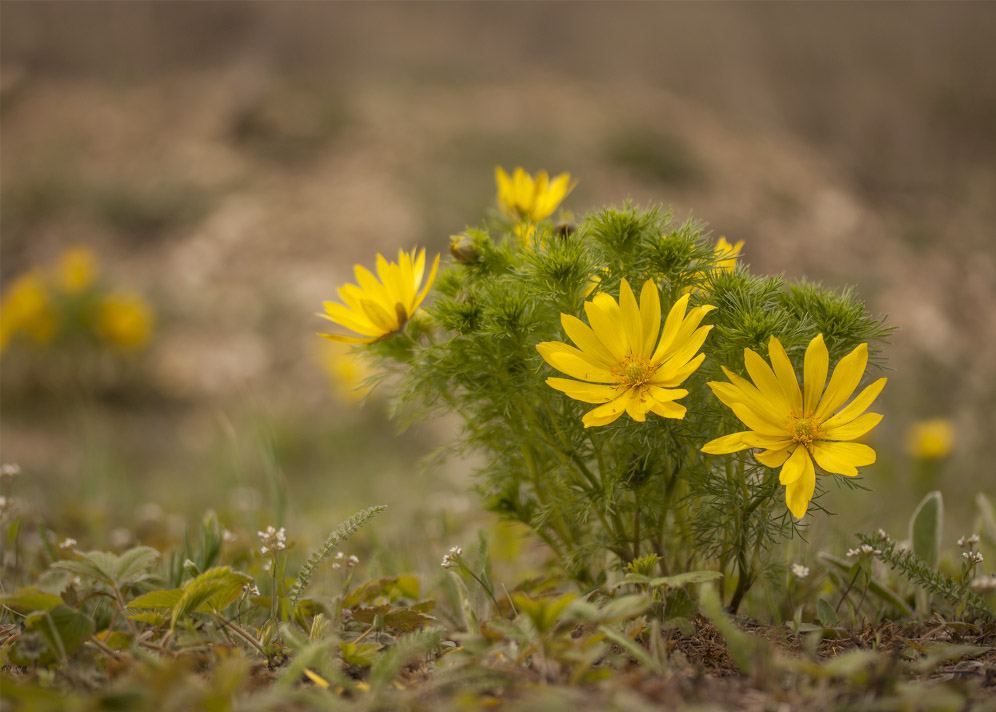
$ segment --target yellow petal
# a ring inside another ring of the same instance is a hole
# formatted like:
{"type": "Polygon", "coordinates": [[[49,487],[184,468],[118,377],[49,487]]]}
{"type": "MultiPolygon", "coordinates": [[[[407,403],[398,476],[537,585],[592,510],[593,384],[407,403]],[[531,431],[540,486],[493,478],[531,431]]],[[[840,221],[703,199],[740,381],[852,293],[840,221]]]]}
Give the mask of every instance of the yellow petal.
{"type": "Polygon", "coordinates": [[[591,403],[605,403],[619,396],[619,389],[616,387],[598,384],[594,384],[554,377],[546,378],[546,383],[553,388],[563,392],[571,398],[579,401],[591,403]]]}
{"type": "Polygon", "coordinates": [[[751,431],[744,431],[723,436],[713,440],[703,446],[701,451],[712,455],[727,454],[744,450],[751,447],[743,442],[743,436],[751,431]]]}
{"type": "Polygon", "coordinates": [[[604,383],[613,383],[617,381],[613,374],[601,367],[590,362],[581,351],[560,342],[543,342],[537,345],[537,350],[548,364],[571,377],[586,381],[604,383]]]}
{"type": "Polygon", "coordinates": [[[804,409],[806,413],[814,412],[818,405],[825,386],[829,364],[829,356],[821,333],[811,341],[807,349],[804,362],[804,409]]]}
{"type": "Polygon", "coordinates": [[[829,472],[850,476],[855,476],[859,474],[856,468],[874,463],[876,459],[876,453],[871,447],[858,443],[845,443],[820,441],[813,444],[813,455],[820,467],[829,472]]]}
{"type": "Polygon", "coordinates": [[[571,315],[561,314],[561,322],[568,337],[576,344],[589,360],[606,369],[610,369],[618,365],[619,360],[602,344],[591,328],[579,319],[571,315]]]}
{"type": "Polygon", "coordinates": [[[831,430],[854,420],[868,408],[883,389],[887,379],[881,378],[868,386],[846,406],[835,415],[823,423],[823,429],[831,430]]]}
{"type": "Polygon", "coordinates": [[[342,305],[331,302],[324,303],[327,313],[320,316],[356,332],[371,336],[378,336],[383,334],[383,330],[373,324],[362,312],[358,313],[353,311],[342,305]]]}
{"type": "MultiPolygon", "coordinates": [[[[412,304],[411,315],[419,307],[425,298],[431,287],[437,274],[440,259],[440,255],[438,253],[435,258],[429,275],[424,287],[417,297],[413,305],[412,304]]],[[[416,279],[416,284],[419,282],[416,279]]]]}
{"type": "Polygon", "coordinates": [[[648,382],[649,384],[667,388],[679,385],[683,382],[693,373],[694,373],[705,359],[705,353],[699,353],[696,357],[692,359],[683,366],[675,370],[668,368],[664,368],[658,369],[648,382]]]}
{"type": "Polygon", "coordinates": [[[640,351],[641,356],[649,357],[653,351],[661,329],[661,312],[659,292],[653,280],[646,280],[641,290],[640,303],[640,313],[642,325],[643,341],[640,351]]]}
{"type": "Polygon", "coordinates": [[[831,415],[848,400],[858,385],[864,373],[868,358],[868,344],[863,343],[841,359],[835,368],[829,383],[816,411],[816,417],[821,420],[825,419],[831,415]]]}
{"type": "Polygon", "coordinates": [[[611,296],[600,293],[591,301],[585,302],[584,307],[594,334],[609,352],[617,363],[623,360],[630,352],[627,343],[618,323],[618,319],[614,319],[609,309],[616,312],[618,308],[611,296]]]}
{"type": "Polygon", "coordinates": [[[400,329],[400,326],[397,313],[390,313],[374,301],[367,299],[362,299],[361,304],[363,311],[367,318],[385,334],[391,333],[400,329]]]}
{"type": "Polygon", "coordinates": [[[775,374],[781,386],[782,392],[793,411],[802,408],[802,396],[794,368],[784,348],[776,338],[772,336],[769,343],[769,357],[775,374]]]}
{"type": "Polygon", "coordinates": [[[750,377],[760,392],[764,393],[767,398],[772,402],[779,411],[787,413],[792,409],[782,389],[781,384],[775,374],[765,361],[757,353],[750,349],[744,349],[745,366],[750,377]]]}
{"type": "Polygon", "coordinates": [[[628,399],[624,393],[623,395],[590,411],[582,418],[582,422],[585,428],[606,425],[616,420],[625,411],[628,399]]]}
{"type": "Polygon", "coordinates": [[[651,360],[655,362],[661,362],[675,338],[683,322],[689,299],[689,295],[686,294],[677,300],[668,312],[663,329],[660,340],[654,353],[651,360]]]}
{"type": "Polygon", "coordinates": [[[780,436],[774,436],[764,435],[750,430],[748,434],[744,436],[744,442],[754,448],[761,448],[767,450],[778,450],[791,447],[794,441],[790,438],[786,437],[784,433],[780,436]]]}
{"type": "Polygon", "coordinates": [[[662,405],[667,403],[689,395],[687,389],[667,389],[655,386],[651,386],[645,389],[649,395],[656,401],[662,405]]]}
{"type": "Polygon", "coordinates": [[[791,452],[790,456],[783,466],[780,475],[779,480],[782,485],[788,485],[798,480],[805,473],[807,466],[812,470],[812,462],[808,452],[804,446],[797,444],[791,452]]]}
{"type": "Polygon", "coordinates": [[[360,343],[367,344],[372,343],[378,339],[367,337],[366,338],[324,333],[319,333],[318,335],[329,340],[341,343],[360,344],[360,343]]]}
{"type": "Polygon", "coordinates": [[[767,450],[762,452],[755,453],[755,459],[763,465],[770,468],[775,469],[780,467],[785,464],[792,452],[793,447],[785,447],[787,448],[767,450]]]}
{"type": "Polygon", "coordinates": [[[686,413],[686,408],[680,404],[673,402],[665,402],[667,403],[656,402],[651,409],[652,412],[662,417],[674,419],[683,419],[686,413]]]}
{"type": "MultiPolygon", "coordinates": [[[[793,515],[799,520],[805,515],[815,490],[815,471],[812,461],[806,452],[804,468],[800,477],[786,487],[786,504],[793,515]]],[[[805,452],[805,448],[800,447],[796,450],[805,452]]]]}
{"type": "Polygon", "coordinates": [[[875,427],[881,420],[883,416],[875,413],[865,413],[852,421],[838,426],[827,429],[825,427],[822,437],[823,440],[839,441],[847,441],[856,439],[861,437],[875,427]]]}
{"type": "MultiPolygon", "coordinates": [[[[625,334],[631,353],[637,353],[643,343],[643,335],[641,313],[634,294],[626,279],[622,279],[620,287],[619,310],[621,331],[625,334]]],[[[606,295],[606,299],[612,299],[606,295]]]]}

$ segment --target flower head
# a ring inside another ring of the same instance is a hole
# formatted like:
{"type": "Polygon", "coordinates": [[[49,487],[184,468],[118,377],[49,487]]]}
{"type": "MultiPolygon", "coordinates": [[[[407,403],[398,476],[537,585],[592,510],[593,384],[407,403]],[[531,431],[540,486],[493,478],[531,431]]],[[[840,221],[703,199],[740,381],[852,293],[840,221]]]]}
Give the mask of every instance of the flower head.
{"type": "Polygon", "coordinates": [[[564,330],[578,348],[559,342],[544,342],[537,345],[539,353],[551,366],[577,380],[551,377],[545,383],[576,400],[601,405],[585,414],[582,421],[585,427],[606,425],[616,420],[625,412],[636,421],[644,422],[649,411],[662,417],[682,419],[687,409],[674,401],[687,395],[688,391],[677,387],[697,369],[704,359],[704,354],[696,354],[712,327],[698,325],[713,306],[697,306],[686,313],[689,295],[682,296],[672,307],[661,330],[660,294],[652,280],[646,281],[642,288],[639,305],[627,281],[622,280],[619,303],[606,293],[599,293],[584,305],[590,326],[572,315],[562,314],[561,320],[564,330]]]}
{"type": "Polygon", "coordinates": [[[907,447],[910,454],[919,459],[942,459],[951,453],[954,443],[954,428],[949,420],[942,418],[935,418],[915,423],[909,428],[907,439],[907,447]]]}
{"type": "Polygon", "coordinates": [[[128,292],[110,293],[101,301],[96,318],[95,330],[98,336],[111,345],[123,351],[131,351],[139,349],[147,344],[151,336],[153,321],[153,313],[151,308],[141,295],[128,292]]]}
{"type": "Polygon", "coordinates": [[[495,177],[498,189],[497,199],[500,209],[513,219],[537,222],[550,216],[574,187],[569,173],[562,173],[551,180],[545,171],[540,171],[534,178],[518,166],[510,177],[501,166],[495,169],[495,177]]]}
{"type": "Polygon", "coordinates": [[[0,302],[0,353],[17,332],[22,332],[36,345],[42,346],[51,342],[55,335],[59,325],[59,318],[48,292],[44,279],[38,271],[31,271],[20,276],[13,281],[0,302]]]}
{"type": "Polygon", "coordinates": [[[864,412],[881,392],[887,379],[881,378],[867,387],[844,408],[863,375],[867,362],[867,344],[861,344],[839,362],[827,384],[829,356],[821,334],[811,341],[805,355],[803,386],[801,391],[793,366],[780,342],[772,336],[769,346],[770,366],[753,350],[745,349],[745,365],[753,383],[723,368],[731,383],[712,382],[708,384],[719,399],[730,408],[750,430],[724,436],[707,443],[701,450],[711,454],[725,454],[752,448],[763,449],[755,458],[768,468],[780,468],[780,483],[786,486],[786,502],[794,517],[802,518],[815,491],[815,461],[824,471],[849,476],[858,476],[857,467],[872,464],[876,458],[874,450],[866,445],[854,442],[878,424],[882,415],[864,412]]]}
{"type": "Polygon", "coordinates": [[[424,300],[435,278],[439,262],[439,255],[435,259],[424,287],[419,291],[424,276],[425,254],[424,248],[416,257],[414,249],[410,254],[400,250],[398,263],[388,262],[381,254],[377,255],[377,277],[359,264],[354,267],[358,285],[347,284],[339,288],[338,294],[344,303],[324,302],[326,313],[319,315],[362,336],[321,334],[324,338],[345,343],[373,343],[389,337],[401,331],[424,300]]]}
{"type": "Polygon", "coordinates": [[[60,288],[68,294],[79,294],[92,286],[97,276],[98,270],[96,259],[92,251],[86,247],[75,247],[64,251],[59,256],[55,272],[56,280],[60,288]]]}
{"type": "Polygon", "coordinates": [[[809,568],[803,565],[794,562],[791,566],[791,571],[798,579],[803,579],[809,576],[810,570],[809,568]]]}

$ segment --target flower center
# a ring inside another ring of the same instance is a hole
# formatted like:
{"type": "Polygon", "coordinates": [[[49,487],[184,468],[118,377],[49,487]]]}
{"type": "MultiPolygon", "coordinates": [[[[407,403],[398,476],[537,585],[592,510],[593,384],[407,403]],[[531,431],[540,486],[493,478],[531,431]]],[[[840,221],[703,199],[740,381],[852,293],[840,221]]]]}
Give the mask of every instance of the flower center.
{"type": "Polygon", "coordinates": [[[821,435],[821,421],[817,419],[813,413],[805,413],[800,410],[793,410],[789,415],[786,422],[786,429],[788,434],[794,441],[808,446],[814,441],[819,440],[821,435]]]}
{"type": "Polygon", "coordinates": [[[653,365],[650,361],[634,354],[625,357],[613,371],[613,374],[618,378],[620,385],[630,387],[643,385],[650,379],[657,370],[657,366],[653,365]]]}

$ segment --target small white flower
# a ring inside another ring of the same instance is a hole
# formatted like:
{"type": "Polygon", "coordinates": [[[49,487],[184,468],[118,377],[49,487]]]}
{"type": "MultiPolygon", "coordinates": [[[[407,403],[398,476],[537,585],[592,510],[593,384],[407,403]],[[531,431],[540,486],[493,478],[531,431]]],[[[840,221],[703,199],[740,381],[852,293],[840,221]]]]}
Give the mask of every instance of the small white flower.
{"type": "Polygon", "coordinates": [[[268,559],[264,564],[263,566],[263,570],[267,572],[271,571],[272,565],[272,559],[268,559]]]}
{"type": "Polygon", "coordinates": [[[338,562],[333,562],[331,566],[332,570],[338,570],[342,568],[342,564],[338,562]]]}
{"type": "Polygon", "coordinates": [[[449,551],[450,554],[454,556],[458,556],[462,555],[462,547],[458,546],[453,546],[449,551]]]}
{"type": "Polygon", "coordinates": [[[0,466],[0,478],[13,478],[21,473],[21,467],[15,463],[6,463],[0,466]]]}
{"type": "Polygon", "coordinates": [[[222,533],[222,540],[224,543],[231,544],[235,543],[238,539],[237,535],[225,528],[222,533]]]}
{"type": "Polygon", "coordinates": [[[67,537],[58,545],[60,549],[69,549],[77,545],[77,540],[71,537],[67,537]]]}
{"type": "Polygon", "coordinates": [[[849,549],[846,555],[850,558],[865,556],[877,556],[881,554],[881,550],[875,548],[867,544],[863,544],[862,546],[853,549],[849,549]]]}
{"type": "Polygon", "coordinates": [[[957,542],[960,547],[965,548],[972,548],[974,544],[979,543],[980,539],[979,534],[973,534],[967,537],[963,536],[959,538],[957,542]]]}
{"type": "Polygon", "coordinates": [[[794,562],[791,566],[791,571],[797,578],[802,579],[806,578],[810,574],[810,569],[803,565],[794,562]]]}
{"type": "Polygon", "coordinates": [[[877,535],[879,539],[885,541],[889,541],[890,539],[889,535],[881,527],[877,531],[877,535]]]}
{"type": "Polygon", "coordinates": [[[347,566],[353,567],[359,563],[359,558],[354,555],[350,555],[347,560],[347,566]]]}
{"type": "Polygon", "coordinates": [[[261,546],[260,552],[262,555],[266,555],[269,551],[268,547],[264,546],[262,548],[261,546]]]}
{"type": "Polygon", "coordinates": [[[457,565],[457,559],[462,553],[462,547],[458,546],[453,546],[446,555],[444,555],[441,565],[442,568],[447,569],[457,565]]]}
{"type": "Polygon", "coordinates": [[[260,592],[257,586],[251,583],[244,584],[243,591],[244,595],[255,596],[259,596],[260,592]]]}
{"type": "Polygon", "coordinates": [[[979,552],[970,552],[963,552],[962,556],[971,564],[979,564],[983,562],[983,555],[979,552]]]}

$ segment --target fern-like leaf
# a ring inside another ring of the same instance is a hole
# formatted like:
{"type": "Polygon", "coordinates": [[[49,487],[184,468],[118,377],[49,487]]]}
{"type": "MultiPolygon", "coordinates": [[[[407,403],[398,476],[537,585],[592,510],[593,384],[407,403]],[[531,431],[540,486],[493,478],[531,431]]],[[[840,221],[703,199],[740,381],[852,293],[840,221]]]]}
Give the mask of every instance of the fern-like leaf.
{"type": "Polygon", "coordinates": [[[880,558],[894,569],[899,569],[909,580],[944,599],[957,608],[964,600],[965,611],[989,620],[996,619],[996,612],[980,597],[970,590],[965,590],[953,579],[933,569],[922,559],[910,550],[896,550],[895,542],[887,542],[862,534],[857,534],[862,543],[881,549],[880,558]]]}
{"type": "Polygon", "coordinates": [[[384,510],[387,506],[379,505],[361,511],[351,517],[334,530],[327,538],[321,547],[314,552],[300,569],[298,576],[288,592],[292,606],[296,606],[303,593],[308,586],[317,567],[335,553],[343,543],[377,514],[384,510]]]}

